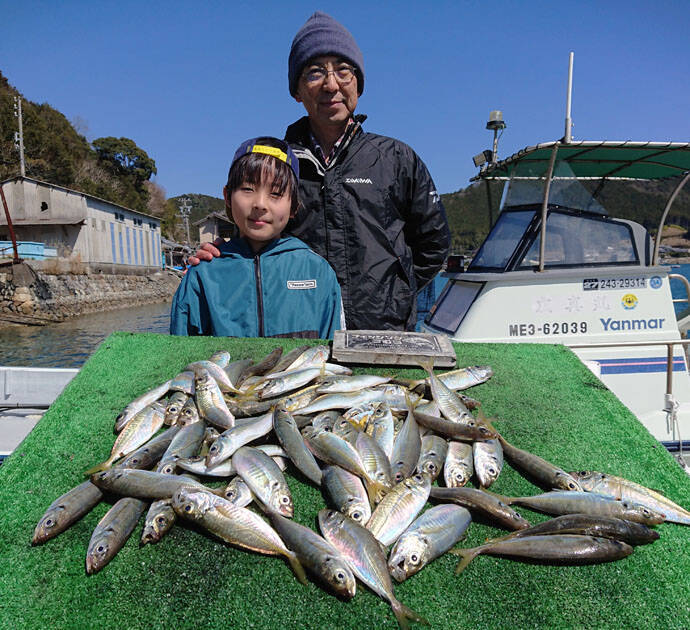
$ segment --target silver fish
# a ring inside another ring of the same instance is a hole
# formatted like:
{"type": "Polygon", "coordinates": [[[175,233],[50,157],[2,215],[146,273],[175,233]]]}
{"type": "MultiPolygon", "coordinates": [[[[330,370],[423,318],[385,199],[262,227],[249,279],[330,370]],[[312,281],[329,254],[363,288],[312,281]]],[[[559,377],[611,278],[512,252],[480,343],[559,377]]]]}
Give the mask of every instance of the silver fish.
{"type": "Polygon", "coordinates": [[[199,372],[208,372],[215,381],[222,392],[227,392],[238,393],[238,390],[230,380],[226,372],[222,367],[211,361],[197,361],[186,366],[184,370],[192,370],[195,374],[195,386],[198,391],[198,376],[199,372]]]}
{"type": "Polygon", "coordinates": [[[503,465],[503,451],[500,442],[496,439],[479,442],[474,442],[473,447],[474,469],[478,479],[482,488],[487,488],[497,479],[501,472],[503,465]]]}
{"type": "Polygon", "coordinates": [[[416,466],[416,471],[429,475],[432,484],[439,475],[446,458],[448,446],[446,441],[442,437],[432,434],[423,436],[421,442],[420,456],[416,466]]]}
{"type": "Polygon", "coordinates": [[[180,373],[171,380],[170,390],[175,391],[180,391],[190,396],[193,396],[195,392],[194,381],[194,372],[190,370],[187,370],[180,373]]]}
{"type": "Polygon", "coordinates": [[[468,510],[460,506],[452,504],[444,504],[432,507],[417,518],[413,522],[398,539],[391,551],[388,561],[388,566],[391,574],[396,581],[401,582],[416,573],[433,560],[442,555],[462,539],[471,522],[471,516],[468,510]]]}
{"type": "Polygon", "coordinates": [[[195,372],[196,401],[200,416],[210,423],[225,430],[234,427],[234,417],[228,409],[218,384],[209,372],[203,369],[200,369],[195,372]]]}
{"type": "Polygon", "coordinates": [[[407,414],[406,420],[395,439],[391,459],[391,471],[394,483],[398,483],[411,475],[418,461],[421,450],[421,438],[419,433],[419,429],[412,411],[407,414]]]}
{"type": "Polygon", "coordinates": [[[471,444],[451,440],[448,444],[448,448],[443,470],[445,485],[449,488],[466,486],[472,476],[474,471],[473,460],[473,448],[471,444]]]}
{"type": "Polygon", "coordinates": [[[658,492],[621,477],[593,471],[583,471],[571,474],[582,486],[584,490],[601,494],[623,501],[627,501],[643,505],[659,513],[663,513],[667,522],[690,525],[690,512],[658,492]]]}
{"type": "Polygon", "coordinates": [[[221,497],[215,496],[205,491],[182,488],[173,496],[173,507],[178,515],[196,522],[212,533],[228,543],[268,555],[281,555],[287,559],[296,575],[303,584],[307,583],[304,571],[295,554],[288,549],[273,528],[257,514],[246,508],[236,506],[221,497]]]}
{"type": "Polygon", "coordinates": [[[261,451],[253,447],[241,446],[232,456],[233,464],[239,475],[262,504],[273,510],[277,511],[285,516],[292,517],[294,511],[292,499],[288,485],[279,467],[271,458],[261,451]]]}
{"type": "Polygon", "coordinates": [[[288,547],[296,554],[301,564],[308,569],[321,580],[330,586],[333,591],[341,597],[348,600],[355,596],[356,588],[355,578],[345,558],[330,543],[307,527],[288,519],[272,511],[270,518],[274,527],[288,547]]]}
{"type": "Polygon", "coordinates": [[[297,390],[304,387],[323,374],[319,367],[315,368],[308,368],[301,370],[285,373],[284,375],[276,377],[264,377],[270,380],[259,392],[259,399],[264,399],[276,397],[276,396],[297,390]]]}
{"type": "Polygon", "coordinates": [[[225,350],[221,350],[214,353],[209,359],[209,361],[214,363],[223,369],[227,367],[230,361],[231,357],[230,353],[225,350]]]}
{"type": "Polygon", "coordinates": [[[392,455],[395,435],[394,432],[394,420],[391,410],[385,402],[376,403],[376,408],[365,426],[365,432],[373,437],[390,460],[392,455]]]}
{"type": "Polygon", "coordinates": [[[146,392],[128,404],[117,417],[115,423],[115,430],[118,434],[130,420],[137,414],[145,408],[155,402],[166,394],[170,388],[172,381],[166,381],[166,382],[146,392]]]}
{"type": "Polygon", "coordinates": [[[227,485],[223,493],[224,498],[231,502],[234,505],[238,507],[245,507],[251,503],[254,499],[254,497],[246,483],[239,476],[235,476],[227,485]]]}
{"type": "Polygon", "coordinates": [[[160,461],[156,468],[157,472],[169,474],[174,474],[178,460],[192,456],[198,451],[204,438],[206,428],[204,422],[197,422],[183,427],[175,436],[160,461]]]}
{"type": "Polygon", "coordinates": [[[140,542],[141,545],[159,542],[166,533],[171,529],[175,522],[177,517],[172,505],[171,499],[162,499],[152,503],[146,515],[144,526],[140,542]]]}
{"type": "Polygon", "coordinates": [[[358,476],[337,466],[329,466],[323,469],[322,482],[335,508],[362,525],[366,525],[371,516],[371,510],[364,485],[358,476]]]}
{"type": "Polygon", "coordinates": [[[179,391],[175,391],[170,397],[166,406],[164,423],[167,425],[171,425],[176,424],[180,413],[189,396],[183,392],[179,391]]]}
{"type": "Polygon", "coordinates": [[[182,408],[177,421],[179,425],[186,426],[199,421],[200,417],[194,397],[189,397],[182,408]]]}
{"type": "Polygon", "coordinates": [[[375,375],[361,374],[359,375],[331,377],[317,387],[318,394],[352,392],[379,385],[389,382],[392,378],[375,375]]]}
{"type": "Polygon", "coordinates": [[[273,427],[272,413],[269,412],[253,420],[253,422],[240,425],[233,427],[222,433],[210,447],[207,457],[207,463],[209,467],[215,466],[225,460],[229,459],[235,453],[237,449],[269,433],[273,427]]]}
{"type": "Polygon", "coordinates": [[[310,450],[308,449],[292,415],[283,407],[283,406],[277,405],[273,413],[273,427],[277,437],[291,461],[305,476],[317,485],[321,485],[322,472],[310,450]]]}
{"type": "Polygon", "coordinates": [[[140,518],[147,504],[143,501],[132,498],[123,498],[116,502],[113,506],[99,522],[92,534],[88,547],[86,557],[86,572],[90,575],[99,571],[112,560],[128,539],[140,518]]]}
{"type": "Polygon", "coordinates": [[[170,498],[181,485],[189,485],[203,489],[206,489],[202,484],[188,477],[180,475],[169,475],[145,470],[123,469],[114,468],[92,475],[91,481],[100,488],[105,489],[120,495],[152,500],[170,498]]]}
{"type": "Polygon", "coordinates": [[[332,544],[348,561],[356,577],[379,596],[390,604],[400,627],[404,629],[408,628],[407,620],[411,619],[429,625],[425,619],[401,603],[395,596],[394,589],[383,552],[379,543],[368,530],[346,516],[334,510],[324,509],[319,512],[318,517],[320,529],[326,540],[332,544]]]}
{"type": "Polygon", "coordinates": [[[429,496],[431,481],[427,474],[416,474],[399,483],[385,495],[374,511],[366,526],[381,544],[387,546],[393,544],[404,530],[410,525],[424,507],[429,496]]]}

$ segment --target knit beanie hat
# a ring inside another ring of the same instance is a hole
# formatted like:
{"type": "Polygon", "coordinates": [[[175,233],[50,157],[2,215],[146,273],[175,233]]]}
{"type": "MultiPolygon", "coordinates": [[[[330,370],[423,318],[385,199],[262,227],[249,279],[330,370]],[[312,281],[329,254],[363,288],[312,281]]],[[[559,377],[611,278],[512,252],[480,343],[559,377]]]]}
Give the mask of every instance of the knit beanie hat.
{"type": "Polygon", "coordinates": [[[310,59],[323,55],[335,55],[343,58],[354,64],[358,85],[358,95],[362,95],[364,83],[364,76],[363,55],[352,35],[345,27],[333,18],[325,13],[317,11],[307,20],[294,37],[291,47],[288,63],[288,74],[290,94],[294,96],[297,91],[299,77],[304,67],[310,59]]]}

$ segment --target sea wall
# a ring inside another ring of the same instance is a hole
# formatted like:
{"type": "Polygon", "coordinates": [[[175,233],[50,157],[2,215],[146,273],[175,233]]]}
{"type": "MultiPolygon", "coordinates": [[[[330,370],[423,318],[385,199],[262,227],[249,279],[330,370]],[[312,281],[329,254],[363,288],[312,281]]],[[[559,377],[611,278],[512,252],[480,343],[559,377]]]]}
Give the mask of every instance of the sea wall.
{"type": "Polygon", "coordinates": [[[160,271],[147,275],[134,275],[95,273],[48,273],[25,267],[19,269],[14,266],[2,266],[0,270],[0,323],[46,323],[50,321],[60,321],[78,315],[170,300],[180,282],[180,276],[172,271],[160,271]]]}

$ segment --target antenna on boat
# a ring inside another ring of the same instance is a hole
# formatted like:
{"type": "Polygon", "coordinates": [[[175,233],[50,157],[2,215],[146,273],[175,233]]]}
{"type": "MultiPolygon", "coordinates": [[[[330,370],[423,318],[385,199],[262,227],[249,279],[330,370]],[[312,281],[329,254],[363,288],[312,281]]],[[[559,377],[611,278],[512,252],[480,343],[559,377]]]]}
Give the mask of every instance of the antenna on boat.
{"type": "Polygon", "coordinates": [[[565,125],[565,133],[563,141],[565,144],[569,144],[572,140],[572,122],[571,113],[572,91],[572,82],[573,70],[574,52],[570,51],[569,56],[568,83],[567,90],[566,112],[565,125]]]}

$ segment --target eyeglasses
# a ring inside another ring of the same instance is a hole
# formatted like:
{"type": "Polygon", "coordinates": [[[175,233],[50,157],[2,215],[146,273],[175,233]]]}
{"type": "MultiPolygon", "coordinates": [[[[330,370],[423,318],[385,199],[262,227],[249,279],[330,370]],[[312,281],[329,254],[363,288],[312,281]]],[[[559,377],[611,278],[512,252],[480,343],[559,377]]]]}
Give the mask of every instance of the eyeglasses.
{"type": "Polygon", "coordinates": [[[337,82],[341,85],[345,85],[351,82],[355,75],[355,68],[347,65],[342,65],[333,70],[329,70],[322,66],[312,66],[306,69],[302,74],[307,84],[314,85],[325,82],[329,74],[333,74],[337,82]]]}

